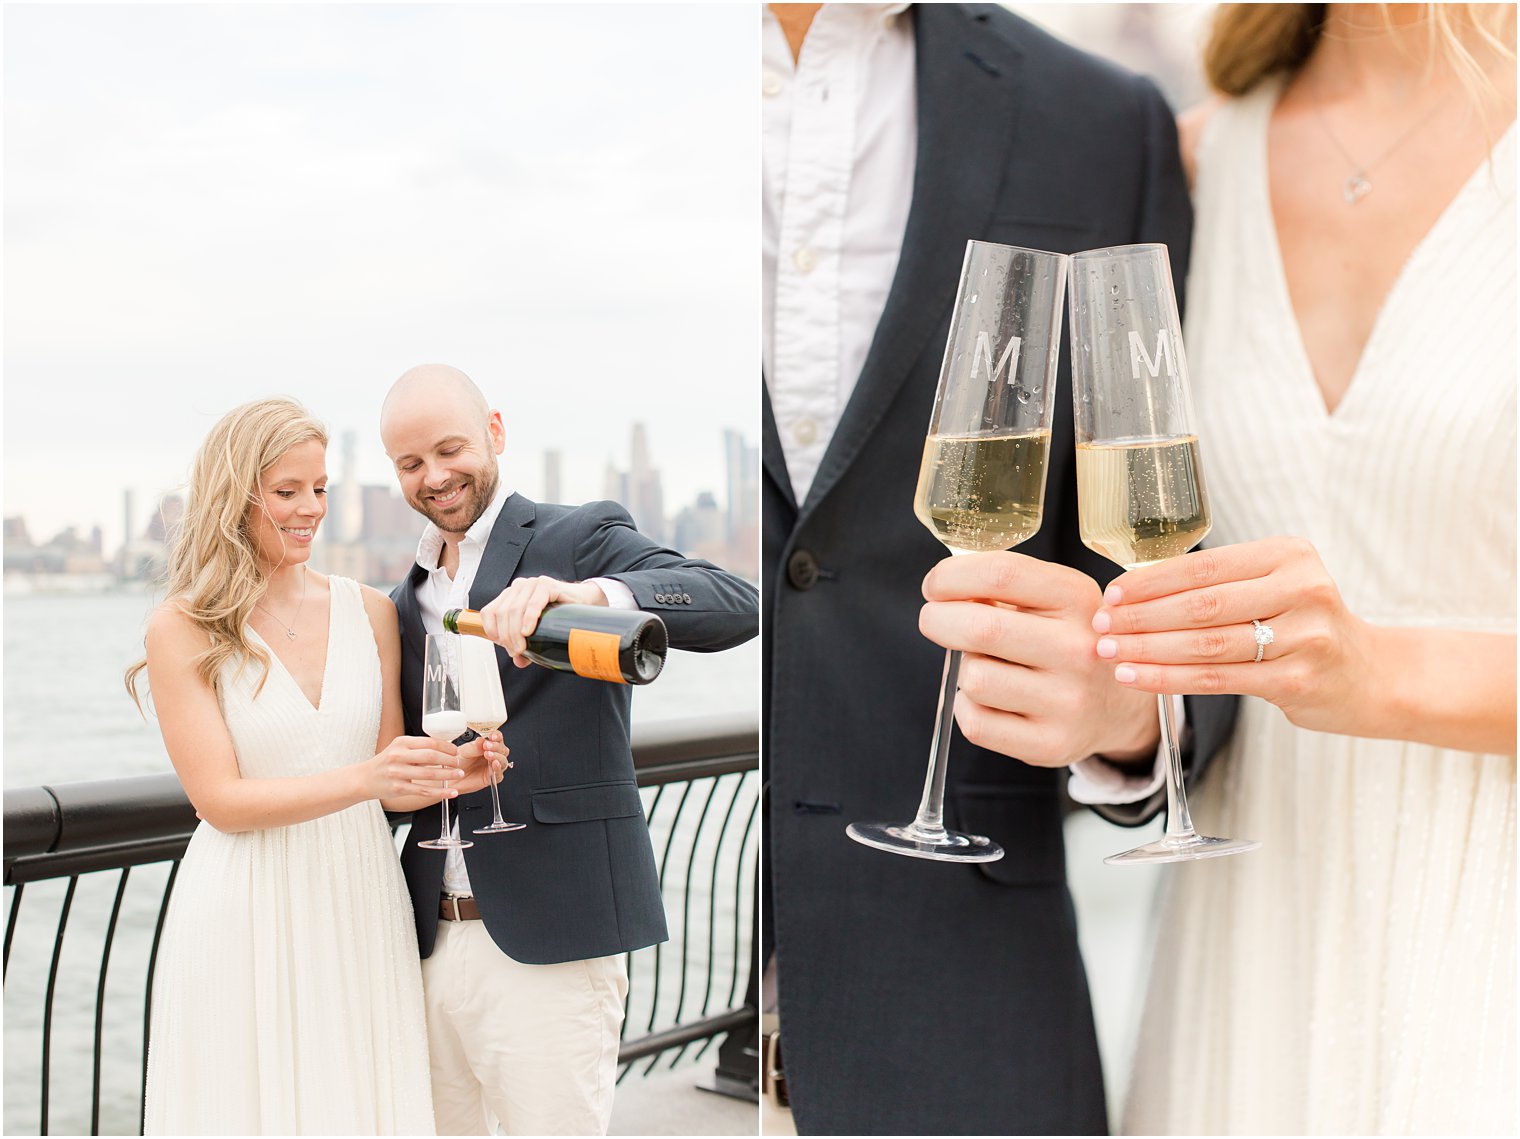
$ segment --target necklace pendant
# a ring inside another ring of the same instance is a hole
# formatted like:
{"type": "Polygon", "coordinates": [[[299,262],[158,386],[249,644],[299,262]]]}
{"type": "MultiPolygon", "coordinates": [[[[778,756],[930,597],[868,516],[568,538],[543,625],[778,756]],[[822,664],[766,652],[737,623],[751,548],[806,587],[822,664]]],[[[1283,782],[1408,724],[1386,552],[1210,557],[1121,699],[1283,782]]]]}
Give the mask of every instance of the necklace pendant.
{"type": "Polygon", "coordinates": [[[1357,172],[1348,177],[1343,184],[1343,198],[1348,205],[1355,205],[1364,197],[1372,191],[1372,185],[1362,172],[1357,172]]]}
{"type": "Polygon", "coordinates": [[[292,640],[292,641],[296,639],[296,632],[292,629],[287,629],[287,635],[288,639],[292,640]]]}

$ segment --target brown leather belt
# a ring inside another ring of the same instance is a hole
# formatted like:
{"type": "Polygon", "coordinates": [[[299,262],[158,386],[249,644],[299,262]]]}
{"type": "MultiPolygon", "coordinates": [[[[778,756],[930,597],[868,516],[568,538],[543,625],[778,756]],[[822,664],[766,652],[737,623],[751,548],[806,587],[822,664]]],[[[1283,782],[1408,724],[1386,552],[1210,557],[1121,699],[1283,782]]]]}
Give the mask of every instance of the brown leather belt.
{"type": "Polygon", "coordinates": [[[456,921],[479,920],[481,916],[475,899],[471,896],[457,896],[445,894],[440,897],[439,917],[443,920],[456,921]]]}

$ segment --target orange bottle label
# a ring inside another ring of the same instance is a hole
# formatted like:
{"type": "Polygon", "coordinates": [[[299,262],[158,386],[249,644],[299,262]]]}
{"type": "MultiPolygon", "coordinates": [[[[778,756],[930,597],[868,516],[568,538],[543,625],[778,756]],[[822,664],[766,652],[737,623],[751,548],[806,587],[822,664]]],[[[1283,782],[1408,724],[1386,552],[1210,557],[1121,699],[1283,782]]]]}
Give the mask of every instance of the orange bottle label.
{"type": "Polygon", "coordinates": [[[627,683],[622,675],[618,659],[620,638],[618,634],[572,629],[568,639],[569,656],[573,671],[583,677],[617,683],[627,683]]]}

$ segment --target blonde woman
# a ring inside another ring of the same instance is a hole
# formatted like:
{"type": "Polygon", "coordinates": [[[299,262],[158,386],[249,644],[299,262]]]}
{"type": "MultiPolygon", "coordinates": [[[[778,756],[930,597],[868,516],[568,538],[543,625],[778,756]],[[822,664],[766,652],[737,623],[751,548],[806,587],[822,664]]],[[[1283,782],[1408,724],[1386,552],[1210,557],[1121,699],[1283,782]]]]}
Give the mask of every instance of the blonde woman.
{"type": "Polygon", "coordinates": [[[1120,684],[1152,692],[1232,692],[1247,695],[1231,742],[1199,785],[1193,812],[1205,831],[1263,840],[1258,853],[1169,869],[1156,959],[1124,1121],[1128,1133],[1513,1134],[1516,1126],[1515,885],[1515,19],[1513,5],[1221,5],[1207,57],[1210,79],[1228,98],[1182,118],[1184,150],[1195,172],[1196,222],[1186,327],[1215,522],[1211,549],[1117,578],[1093,624],[1120,684]]]}
{"type": "MultiPolygon", "coordinates": [[[[322,576],[308,568],[311,546],[326,511],[325,431],[297,403],[271,398],[236,408],[216,424],[195,458],[184,523],[171,551],[167,599],[148,622],[145,656],[126,675],[132,695],[145,668],[167,751],[201,819],[179,870],[155,973],[145,1106],[147,1134],[432,1134],[433,1120],[419,962],[407,895],[381,807],[407,812],[483,785],[488,764],[479,744],[461,748],[402,735],[397,617],[388,597],[348,579],[322,576]]],[[[492,742],[490,770],[504,750],[492,742]]]]}

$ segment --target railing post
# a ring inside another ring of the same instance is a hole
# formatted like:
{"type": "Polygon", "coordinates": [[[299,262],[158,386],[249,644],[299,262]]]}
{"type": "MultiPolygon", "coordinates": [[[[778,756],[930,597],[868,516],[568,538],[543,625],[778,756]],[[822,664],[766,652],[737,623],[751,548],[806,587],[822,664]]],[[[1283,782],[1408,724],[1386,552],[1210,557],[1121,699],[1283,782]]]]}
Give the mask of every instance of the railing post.
{"type": "Polygon", "coordinates": [[[760,895],[757,864],[756,887],[754,891],[751,924],[751,959],[743,1009],[751,1016],[745,1025],[729,1032],[718,1053],[718,1060],[711,1083],[700,1085],[705,1090],[755,1102],[759,1099],[760,1028],[759,1009],[760,960],[759,915],[760,895]]]}

